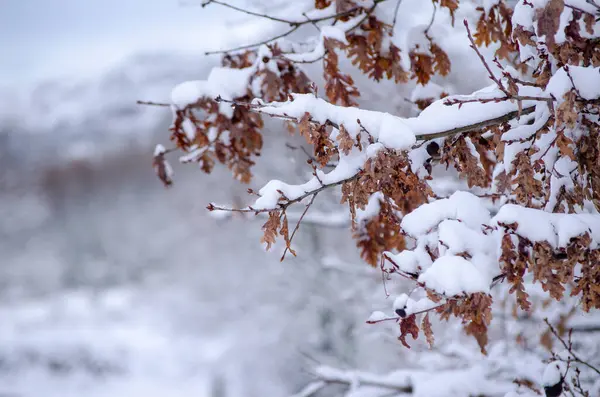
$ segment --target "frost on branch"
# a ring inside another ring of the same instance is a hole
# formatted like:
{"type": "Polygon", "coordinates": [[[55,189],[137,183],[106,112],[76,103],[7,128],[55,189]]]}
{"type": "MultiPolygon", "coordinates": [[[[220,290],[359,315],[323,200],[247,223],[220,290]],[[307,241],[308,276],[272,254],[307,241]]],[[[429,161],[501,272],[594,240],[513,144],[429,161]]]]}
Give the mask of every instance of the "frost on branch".
{"type": "Polygon", "coordinates": [[[289,206],[303,205],[305,215],[322,190],[338,188],[352,220],[352,232],[364,262],[381,268],[385,281],[397,276],[409,280],[414,287],[392,317],[373,316],[369,322],[397,321],[402,345],[423,332],[428,343],[433,344],[432,317],[460,319],[466,333],[475,338],[482,352],[486,352],[494,292],[505,285],[514,304],[514,316],[529,315],[540,301],[575,302],[572,311],[600,309],[600,121],[600,27],[597,4],[589,1],[543,0],[510,2],[501,0],[410,2],[417,10],[429,9],[425,21],[396,23],[406,12],[403,2],[316,1],[313,9],[294,20],[277,19],[295,32],[305,27],[317,32],[304,43],[294,42],[290,32],[223,57],[223,67],[215,69],[206,82],[185,83],[174,90],[172,138],[187,160],[197,162],[209,173],[216,161],[226,164],[241,181],[249,182],[253,160],[262,147],[262,117],[273,117],[294,126],[310,147],[312,177],[296,184],[273,179],[256,192],[253,203],[236,211],[269,214],[262,241],[269,247],[282,237],[286,253],[301,222],[289,228],[286,215],[289,206]],[[365,75],[374,84],[386,79],[412,91],[414,118],[374,110],[359,96],[357,72],[365,75]],[[458,95],[449,78],[456,73],[462,81],[470,78],[452,58],[448,37],[458,33],[489,80],[489,86],[467,95],[458,95]],[[441,188],[441,174],[461,180],[461,187],[448,192],[441,188]],[[320,92],[305,64],[311,64],[326,80],[320,92]]]}

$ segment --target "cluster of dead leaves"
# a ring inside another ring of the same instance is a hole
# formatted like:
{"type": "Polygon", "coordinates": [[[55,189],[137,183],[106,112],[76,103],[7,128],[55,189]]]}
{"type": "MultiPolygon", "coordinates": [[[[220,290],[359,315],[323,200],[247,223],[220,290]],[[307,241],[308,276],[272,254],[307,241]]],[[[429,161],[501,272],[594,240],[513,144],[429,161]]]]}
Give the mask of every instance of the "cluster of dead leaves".
{"type": "MultiPolygon", "coordinates": [[[[491,323],[492,317],[491,307],[492,303],[492,298],[489,294],[481,293],[475,293],[449,299],[448,300],[431,310],[436,312],[441,320],[448,321],[451,316],[461,319],[461,321],[467,334],[473,336],[479,345],[482,354],[487,354],[486,348],[488,341],[488,328],[491,323]]],[[[400,319],[400,335],[398,338],[405,347],[411,348],[406,339],[410,335],[414,340],[418,339],[420,329],[417,323],[417,314],[412,314],[404,318],[400,319]]],[[[430,347],[433,347],[434,339],[431,322],[429,318],[429,312],[425,312],[421,322],[421,326],[427,342],[430,347]]],[[[440,302],[442,298],[427,290],[429,298],[436,302],[440,302]]]]}
{"type": "Polygon", "coordinates": [[[368,159],[357,178],[342,184],[342,202],[348,203],[355,228],[354,235],[362,257],[369,264],[374,267],[380,262],[383,252],[393,250],[402,251],[405,247],[405,239],[400,230],[400,224],[399,214],[406,214],[426,202],[434,194],[426,182],[415,175],[411,170],[410,163],[404,154],[393,150],[382,150],[375,157],[368,159]],[[375,192],[381,192],[383,196],[379,203],[380,207],[379,212],[370,218],[362,219],[361,223],[356,225],[356,208],[364,209],[375,192]]]}
{"type": "Polygon", "coordinates": [[[380,199],[379,202],[380,209],[376,215],[365,220],[356,226],[353,234],[360,252],[362,259],[373,267],[377,267],[380,261],[381,255],[386,251],[390,251],[394,250],[401,251],[406,248],[405,238],[400,231],[400,221],[389,201],[380,199]]]}
{"type": "Polygon", "coordinates": [[[421,51],[418,46],[410,52],[411,70],[412,73],[411,78],[416,79],[417,83],[425,86],[436,73],[444,77],[449,74],[451,70],[451,62],[446,52],[429,38],[429,52],[421,51]]]}
{"type": "MultiPolygon", "coordinates": [[[[243,107],[235,107],[232,118],[219,112],[219,105],[214,99],[202,98],[195,103],[175,112],[177,113],[171,128],[171,139],[181,151],[188,154],[185,162],[195,162],[200,164],[202,170],[207,173],[211,172],[216,161],[226,165],[237,179],[245,183],[249,182],[251,178],[251,166],[255,164],[251,157],[259,155],[262,148],[262,136],[260,132],[263,126],[262,118],[257,114],[243,107]],[[187,133],[192,126],[194,130],[194,136],[190,139],[187,133]],[[222,139],[224,135],[228,135],[226,139],[222,139]]],[[[245,101],[247,97],[239,99],[245,101]]]]}
{"type": "MultiPolygon", "coordinates": [[[[420,329],[417,323],[417,316],[414,314],[412,314],[400,320],[400,335],[398,339],[405,347],[410,348],[410,346],[405,338],[410,335],[414,340],[418,339],[420,329]]],[[[421,321],[421,329],[422,329],[429,347],[432,348],[435,341],[431,323],[429,317],[429,313],[426,313],[421,321]]]]}
{"type": "MultiPolygon", "coordinates": [[[[476,31],[474,35],[475,44],[478,46],[488,46],[493,43],[499,44],[499,48],[494,52],[497,58],[512,62],[519,50],[517,42],[513,38],[513,29],[512,20],[513,10],[502,1],[501,1],[491,7],[487,13],[482,7],[478,8],[481,14],[476,26],[476,31]]],[[[527,68],[524,64],[512,64],[519,69],[527,68]]]]}
{"type": "Polygon", "coordinates": [[[501,247],[501,261],[503,274],[511,285],[510,293],[516,293],[518,303],[523,311],[528,311],[532,307],[525,290],[523,278],[526,272],[533,274],[533,282],[539,282],[545,292],[557,301],[563,298],[567,286],[571,285],[571,296],[581,295],[581,306],[586,311],[595,308],[600,308],[600,269],[597,265],[600,254],[600,249],[589,249],[592,241],[588,232],[571,239],[567,247],[560,249],[555,249],[546,241],[533,242],[517,233],[518,223],[499,225],[505,229],[501,247]],[[577,264],[581,265],[580,275],[575,276],[575,268],[577,264]]]}
{"type": "MultiPolygon", "coordinates": [[[[260,155],[263,143],[261,132],[263,121],[260,115],[243,106],[234,106],[233,115],[229,116],[220,112],[219,103],[213,98],[202,97],[196,102],[176,111],[171,130],[171,139],[184,154],[184,162],[198,163],[204,172],[210,173],[217,161],[230,169],[235,178],[247,184],[252,178],[251,168],[254,164],[253,158],[260,155]],[[193,128],[193,139],[189,130],[193,128]]],[[[279,56],[282,51],[275,45],[270,47],[273,58],[266,57],[260,60],[255,72],[249,79],[247,92],[243,97],[234,98],[235,103],[248,103],[252,98],[250,88],[255,80],[260,82],[261,97],[269,101],[285,101],[291,93],[306,93],[310,91],[311,83],[306,75],[291,61],[279,56]],[[272,62],[276,65],[277,73],[266,66],[272,62]]],[[[256,64],[256,51],[249,50],[238,54],[226,54],[222,61],[223,65],[234,69],[251,67],[256,64]]]]}
{"type": "Polygon", "coordinates": [[[291,247],[291,240],[287,215],[285,209],[283,209],[278,211],[276,210],[268,212],[268,219],[262,227],[263,235],[260,242],[265,244],[267,250],[270,250],[273,244],[275,244],[278,236],[283,237],[286,245],[286,252],[289,251],[292,255],[296,256],[296,252],[291,247]]]}
{"type": "Polygon", "coordinates": [[[353,65],[357,66],[362,72],[374,80],[379,81],[383,78],[392,79],[397,83],[404,83],[408,81],[409,76],[407,72],[402,68],[400,55],[400,51],[390,40],[388,48],[383,48],[384,42],[384,37],[388,36],[390,27],[371,15],[360,26],[360,31],[347,34],[347,38],[349,45],[346,46],[346,53],[353,65]]]}
{"type": "Polygon", "coordinates": [[[387,149],[378,152],[376,156],[367,160],[358,179],[349,182],[344,185],[342,191],[342,202],[348,202],[351,207],[364,208],[368,202],[370,195],[376,192],[380,192],[393,203],[394,209],[405,215],[428,201],[428,198],[434,196],[433,192],[428,184],[413,173],[405,153],[387,149]]]}
{"type": "MultiPolygon", "coordinates": [[[[312,121],[310,113],[306,112],[300,120],[298,124],[298,128],[300,135],[306,139],[306,142],[312,146],[314,151],[314,157],[322,168],[323,167],[328,164],[332,158],[338,153],[338,150],[334,143],[329,137],[331,128],[323,124],[315,123],[312,121]]],[[[344,132],[345,130],[341,127],[344,132]]]]}
{"type": "Polygon", "coordinates": [[[469,187],[477,186],[482,187],[489,187],[491,183],[493,170],[495,163],[495,158],[494,154],[496,145],[494,139],[489,139],[465,136],[462,135],[453,141],[446,140],[441,160],[446,166],[453,165],[458,172],[460,177],[466,179],[469,187]]]}
{"type": "Polygon", "coordinates": [[[348,107],[357,105],[355,98],[361,95],[355,85],[351,76],[340,71],[339,64],[339,58],[335,48],[343,48],[343,43],[329,38],[324,41],[325,52],[326,51],[323,62],[323,67],[325,83],[325,92],[330,102],[348,107]]]}

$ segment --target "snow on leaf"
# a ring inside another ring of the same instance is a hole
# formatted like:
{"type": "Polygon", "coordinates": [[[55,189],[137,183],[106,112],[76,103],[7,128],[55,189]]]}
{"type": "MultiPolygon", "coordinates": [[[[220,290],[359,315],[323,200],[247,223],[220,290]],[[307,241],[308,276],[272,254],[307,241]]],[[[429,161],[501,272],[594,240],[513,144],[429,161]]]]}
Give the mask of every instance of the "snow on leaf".
{"type": "Polygon", "coordinates": [[[407,343],[406,338],[410,334],[415,341],[418,337],[419,329],[416,321],[416,317],[414,314],[404,318],[400,322],[400,335],[398,338],[404,346],[410,349],[410,345],[407,343]]]}
{"type": "Polygon", "coordinates": [[[457,256],[443,256],[439,258],[427,269],[419,276],[418,281],[427,287],[441,294],[448,296],[481,292],[485,293],[489,292],[489,283],[481,273],[472,263],[461,257],[457,256]]]}

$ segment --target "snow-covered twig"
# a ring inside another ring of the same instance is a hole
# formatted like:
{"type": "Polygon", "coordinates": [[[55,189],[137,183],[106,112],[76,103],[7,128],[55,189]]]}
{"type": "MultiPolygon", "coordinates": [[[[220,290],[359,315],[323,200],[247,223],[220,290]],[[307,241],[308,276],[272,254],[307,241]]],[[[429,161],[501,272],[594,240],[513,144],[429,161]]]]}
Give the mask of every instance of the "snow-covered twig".
{"type": "MultiPolygon", "coordinates": [[[[521,112],[517,110],[509,112],[500,116],[487,119],[483,121],[433,133],[419,134],[415,134],[416,141],[427,141],[439,138],[466,133],[471,132],[478,131],[488,127],[506,122],[516,118],[520,115],[526,115],[534,112],[536,106],[524,107],[521,112]]],[[[299,124],[300,120],[296,117],[284,114],[278,114],[267,112],[261,108],[265,105],[229,100],[217,96],[214,101],[229,103],[235,106],[243,106],[251,111],[271,117],[295,122],[299,124]]],[[[339,129],[339,125],[332,121],[328,120],[327,124],[339,129]]],[[[309,122],[316,124],[316,121],[309,122]]]]}
{"type": "Polygon", "coordinates": [[[360,173],[348,178],[338,181],[332,183],[324,184],[315,189],[307,191],[302,195],[293,199],[284,199],[283,202],[278,203],[276,208],[267,208],[255,209],[251,207],[237,209],[222,207],[212,203],[207,206],[208,211],[222,211],[237,212],[254,213],[256,214],[274,211],[286,210],[291,205],[300,202],[309,197],[313,196],[326,189],[344,184],[345,183],[357,179],[360,175],[360,173]]]}

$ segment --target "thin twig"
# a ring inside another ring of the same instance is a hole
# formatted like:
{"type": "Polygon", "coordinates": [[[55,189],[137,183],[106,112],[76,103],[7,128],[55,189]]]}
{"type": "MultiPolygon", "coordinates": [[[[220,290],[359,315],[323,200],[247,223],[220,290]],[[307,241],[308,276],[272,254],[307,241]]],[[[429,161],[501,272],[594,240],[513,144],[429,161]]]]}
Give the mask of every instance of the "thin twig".
{"type": "Polygon", "coordinates": [[[575,92],[579,97],[583,97],[582,96],[579,90],[575,84],[574,80],[570,72],[569,66],[565,64],[564,69],[566,73],[569,78],[575,92]]]}
{"type": "Polygon", "coordinates": [[[555,99],[548,97],[527,96],[517,95],[511,95],[503,97],[483,98],[478,98],[464,99],[454,98],[448,99],[443,103],[448,106],[456,105],[456,104],[460,105],[468,103],[484,103],[510,101],[532,101],[551,102],[555,99]]]}
{"type": "Polygon", "coordinates": [[[600,11],[600,5],[596,4],[596,2],[592,0],[586,0],[586,4],[587,3],[595,7],[600,11]]]}
{"type": "Polygon", "coordinates": [[[365,322],[368,324],[375,324],[383,322],[395,320],[396,321],[401,320],[411,315],[416,315],[425,313],[442,307],[448,303],[449,302],[444,302],[444,303],[434,306],[430,308],[426,309],[420,311],[407,313],[408,314],[404,317],[396,316],[398,317],[388,317],[376,320],[369,320],[365,322]]]}
{"type": "Polygon", "coordinates": [[[465,19],[463,22],[466,28],[469,40],[471,44],[470,47],[475,51],[482,63],[486,69],[491,80],[494,81],[499,88],[507,97],[511,96],[510,92],[506,89],[502,83],[494,74],[476,45],[470,30],[469,25],[467,20],[465,19]]]}
{"type": "MultiPolygon", "coordinates": [[[[462,101],[458,100],[450,101],[446,101],[447,104],[474,102],[479,102],[483,103],[495,101],[515,100],[519,103],[519,111],[522,107],[521,102],[526,100],[537,101],[543,101],[551,105],[554,99],[549,97],[522,96],[517,94],[512,94],[494,74],[484,57],[479,50],[474,40],[466,18],[463,22],[466,28],[469,41],[471,42],[470,46],[476,53],[488,73],[489,77],[507,97],[503,98],[486,99],[474,100],[476,99],[462,101]]],[[[518,111],[516,115],[517,119],[522,114],[527,114],[518,111]]]]}
{"type": "Polygon", "coordinates": [[[224,50],[218,50],[205,52],[205,55],[220,54],[231,52],[258,47],[262,45],[267,44],[271,42],[287,36],[299,29],[300,24],[295,24],[292,28],[285,32],[271,38],[255,43],[241,46],[224,50]]]}
{"type": "MultiPolygon", "coordinates": [[[[353,14],[355,12],[362,10],[364,9],[359,6],[354,7],[346,11],[327,16],[316,18],[311,18],[301,21],[295,21],[287,20],[258,13],[239,8],[217,0],[210,0],[205,4],[215,3],[252,15],[265,18],[290,25],[292,28],[280,34],[268,39],[255,43],[228,49],[205,52],[205,55],[219,54],[231,52],[258,47],[263,45],[290,35],[304,25],[309,24],[316,24],[316,23],[332,19],[336,19],[353,14]]],[[[374,10],[378,4],[388,0],[375,0],[372,7],[365,11],[365,15],[355,26],[351,27],[348,31],[352,30],[359,26],[374,10]]]]}
{"type": "Polygon", "coordinates": [[[161,103],[149,101],[144,101],[138,100],[136,103],[136,104],[141,105],[154,106],[165,107],[169,107],[172,105],[168,103],[161,103]]]}
{"type": "Polygon", "coordinates": [[[218,4],[225,7],[254,16],[255,16],[275,21],[289,24],[292,26],[299,24],[296,22],[264,14],[255,12],[245,9],[217,0],[209,0],[202,3],[202,7],[206,7],[212,3],[218,4]]]}
{"type": "Polygon", "coordinates": [[[433,10],[430,22],[429,23],[424,32],[425,36],[430,40],[432,39],[429,36],[429,31],[433,24],[434,23],[437,10],[437,7],[435,3],[432,3],[433,7],[434,7],[433,10]]]}
{"type": "Polygon", "coordinates": [[[402,2],[402,0],[398,0],[396,4],[394,12],[394,16],[392,24],[392,35],[397,21],[397,19],[399,8],[402,2]]]}
{"type": "Polygon", "coordinates": [[[596,14],[592,12],[587,11],[578,7],[568,4],[564,4],[564,7],[567,7],[572,9],[581,13],[590,14],[588,15],[596,16],[596,14]]]}
{"type": "Polygon", "coordinates": [[[302,14],[306,19],[308,21],[317,29],[317,31],[321,32],[321,30],[317,23],[310,19],[306,13],[307,12],[302,12],[302,14]]]}
{"type": "Polygon", "coordinates": [[[572,357],[574,361],[586,366],[600,375],[600,370],[587,362],[579,358],[574,352],[570,342],[568,343],[560,336],[556,330],[549,321],[548,318],[544,318],[544,321],[549,328],[553,335],[557,338],[572,357]]]}
{"type": "Polygon", "coordinates": [[[314,59],[310,60],[293,60],[287,57],[286,55],[292,53],[282,53],[281,57],[287,60],[296,64],[310,64],[315,63],[322,60],[328,52],[330,50],[326,49],[325,49],[324,53],[318,57],[314,59]]]}
{"type": "Polygon", "coordinates": [[[361,174],[360,172],[350,177],[333,183],[323,184],[317,188],[306,192],[300,196],[294,199],[288,199],[283,202],[278,204],[279,207],[263,209],[254,209],[250,207],[239,209],[235,209],[218,206],[210,203],[206,208],[210,211],[218,210],[219,211],[238,212],[255,213],[255,214],[267,212],[285,210],[292,204],[297,203],[326,189],[344,184],[344,183],[358,179],[361,174]]]}
{"type": "MultiPolygon", "coordinates": [[[[292,150],[296,150],[300,149],[306,156],[307,158],[313,162],[318,162],[318,161],[315,157],[310,154],[304,146],[295,146],[289,143],[286,143],[285,146],[290,149],[292,150]]],[[[326,163],[328,164],[325,164],[324,168],[335,168],[337,164],[326,163]]]]}
{"type": "Polygon", "coordinates": [[[317,192],[312,195],[312,197],[310,201],[306,206],[300,217],[297,222],[295,227],[289,239],[289,241],[286,247],[280,260],[282,262],[285,258],[286,253],[291,249],[290,247],[293,239],[300,226],[301,222],[303,221],[304,217],[314,202],[315,199],[319,192],[317,192]]]}

